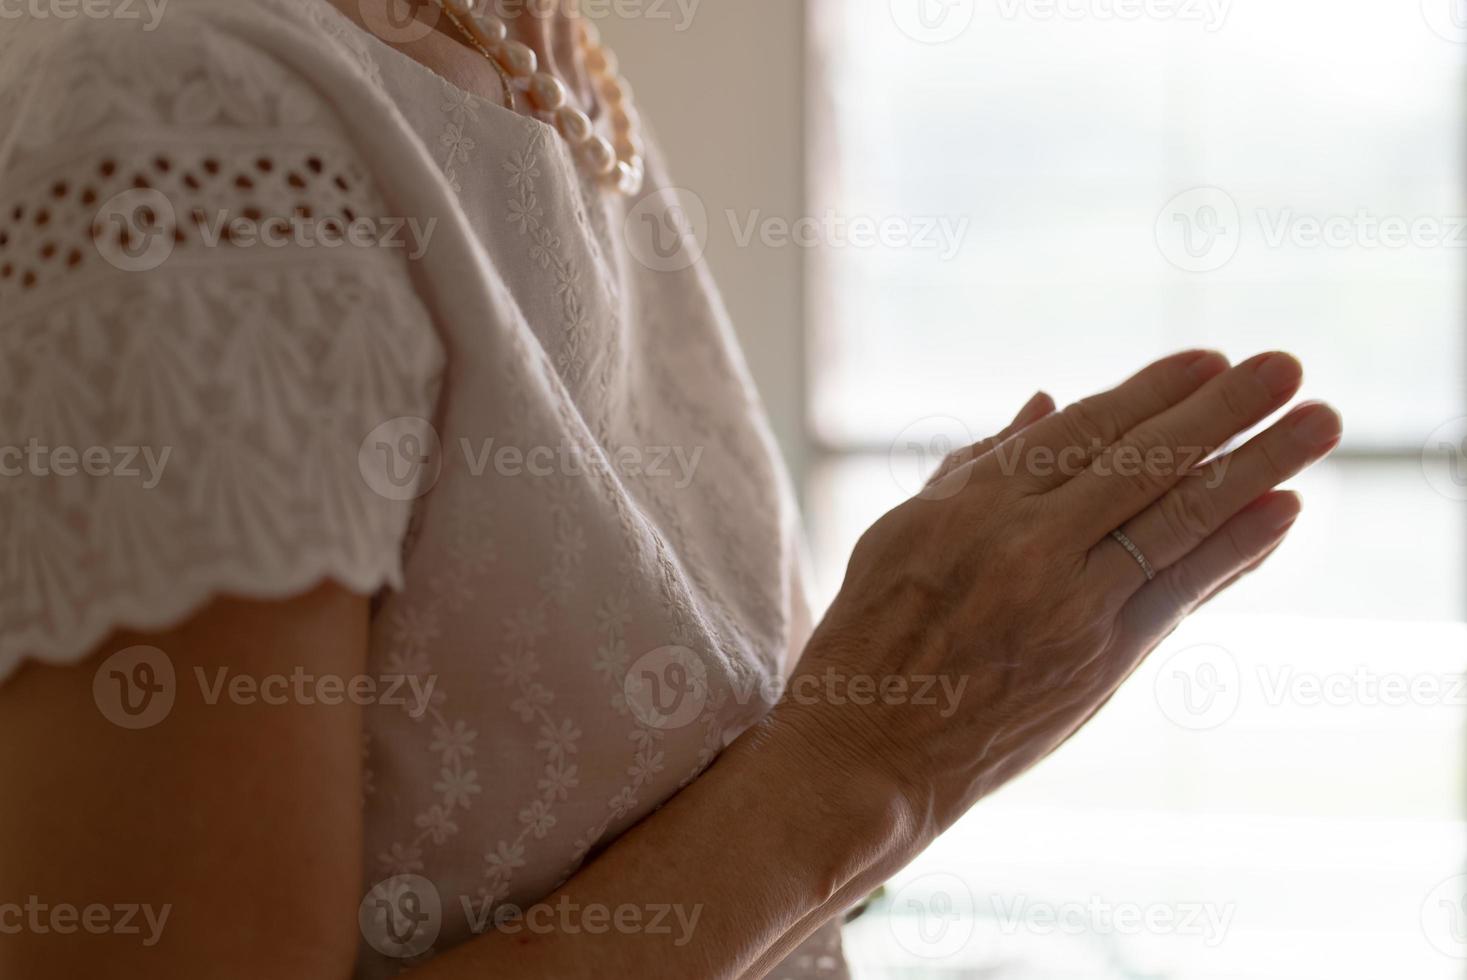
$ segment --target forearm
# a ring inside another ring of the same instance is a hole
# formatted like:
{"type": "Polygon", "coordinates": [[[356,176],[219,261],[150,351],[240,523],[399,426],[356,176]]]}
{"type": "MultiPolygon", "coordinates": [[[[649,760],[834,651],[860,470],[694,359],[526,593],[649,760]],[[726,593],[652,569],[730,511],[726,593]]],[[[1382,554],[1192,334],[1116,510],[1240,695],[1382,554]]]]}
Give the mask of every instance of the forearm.
{"type": "Polygon", "coordinates": [[[833,919],[840,918],[871,895],[876,884],[890,876],[887,872],[865,876],[861,882],[849,885],[836,896],[808,915],[786,934],[778,944],[770,949],[749,969],[742,976],[742,980],[762,980],[778,967],[803,943],[833,919]]]}
{"type": "Polygon", "coordinates": [[[674,909],[666,921],[683,925],[658,931],[613,926],[596,934],[567,924],[565,916],[546,917],[555,927],[488,932],[407,975],[417,980],[456,980],[491,975],[509,978],[630,976],[755,977],[777,963],[827,918],[881,880],[912,851],[913,828],[894,789],[835,766],[795,732],[769,721],[732,744],[708,771],[663,807],[621,838],[540,905],[564,909],[636,909],[645,923],[648,909],[674,909]]]}

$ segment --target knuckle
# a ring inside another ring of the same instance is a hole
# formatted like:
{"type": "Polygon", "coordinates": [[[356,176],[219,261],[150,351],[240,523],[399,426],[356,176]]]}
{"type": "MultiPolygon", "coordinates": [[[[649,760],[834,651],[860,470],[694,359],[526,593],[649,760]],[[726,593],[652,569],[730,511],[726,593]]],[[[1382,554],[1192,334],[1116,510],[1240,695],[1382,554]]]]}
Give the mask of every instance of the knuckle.
{"type": "Polygon", "coordinates": [[[1196,543],[1210,536],[1216,526],[1216,510],[1208,495],[1189,488],[1183,488],[1164,497],[1160,503],[1161,513],[1168,527],[1178,540],[1185,543],[1196,543]]]}
{"type": "Polygon", "coordinates": [[[1074,443],[1085,447],[1110,445],[1117,435],[1115,420],[1092,399],[1085,399],[1072,404],[1064,410],[1063,416],[1069,435],[1074,443]]]}
{"type": "Polygon", "coordinates": [[[1125,451],[1131,456],[1126,462],[1130,465],[1144,470],[1148,475],[1164,481],[1169,481],[1177,466],[1177,454],[1173,448],[1179,442],[1157,424],[1139,428],[1127,441],[1125,451]]]}
{"type": "Polygon", "coordinates": [[[919,498],[941,500],[959,493],[966,487],[969,477],[953,475],[972,463],[977,455],[971,446],[955,451],[944,457],[917,495],[919,498]]]}
{"type": "MultiPolygon", "coordinates": [[[[1144,395],[1149,401],[1150,405],[1164,407],[1172,403],[1172,389],[1179,386],[1171,374],[1158,372],[1149,376],[1144,388],[1144,395]]],[[[1175,370],[1179,373],[1184,369],[1176,368],[1175,370]]]]}
{"type": "Polygon", "coordinates": [[[1023,567],[1037,553],[1040,544],[1036,536],[1026,529],[1022,530],[1015,529],[1010,531],[997,541],[995,548],[1004,567],[1010,569],[1023,567]]]}
{"type": "Polygon", "coordinates": [[[1271,484],[1275,484],[1287,478],[1290,474],[1291,468],[1280,454],[1278,445],[1268,438],[1260,439],[1258,444],[1260,457],[1266,474],[1269,478],[1271,484]]]}
{"type": "Polygon", "coordinates": [[[950,473],[956,468],[952,455],[943,459],[925,482],[923,490],[930,490],[934,488],[950,473]]]}
{"type": "Polygon", "coordinates": [[[1014,520],[1005,522],[994,543],[995,549],[1008,567],[1028,567],[1039,568],[1040,564],[1053,557],[1051,543],[1048,539],[1042,522],[1037,522],[1019,513],[1014,520]]]}
{"type": "Polygon", "coordinates": [[[940,472],[946,473],[956,469],[970,461],[974,456],[976,450],[974,446],[965,446],[950,453],[944,458],[939,468],[940,472]]]}
{"type": "Polygon", "coordinates": [[[1218,391],[1218,397],[1224,412],[1228,420],[1239,425],[1246,424],[1252,417],[1254,413],[1250,407],[1239,385],[1235,383],[1226,383],[1219,386],[1218,391]]]}
{"type": "Polygon", "coordinates": [[[1196,571],[1188,566],[1178,566],[1165,579],[1165,590],[1168,604],[1180,610],[1189,609],[1201,600],[1205,593],[1199,576],[1196,571]]]}
{"type": "Polygon", "coordinates": [[[1170,443],[1166,434],[1157,427],[1149,427],[1137,431],[1123,443],[1109,452],[1105,461],[1104,474],[1126,481],[1127,489],[1136,495],[1150,499],[1166,491],[1173,483],[1173,455],[1168,447],[1170,443]]]}
{"type": "Polygon", "coordinates": [[[1075,594],[1072,600],[1069,614],[1073,620],[1074,630],[1082,634],[1097,631],[1104,632],[1108,627],[1114,614],[1115,593],[1108,589],[1089,588],[1075,594]]]}
{"type": "Polygon", "coordinates": [[[1227,529],[1224,535],[1229,555],[1229,565],[1235,569],[1240,568],[1248,562],[1249,554],[1252,549],[1240,536],[1240,527],[1234,522],[1227,529]]]}
{"type": "Polygon", "coordinates": [[[1154,473],[1143,468],[1138,470],[1126,469],[1112,473],[1111,478],[1123,481],[1126,497],[1131,500],[1151,502],[1162,496],[1167,491],[1167,484],[1154,473]]]}

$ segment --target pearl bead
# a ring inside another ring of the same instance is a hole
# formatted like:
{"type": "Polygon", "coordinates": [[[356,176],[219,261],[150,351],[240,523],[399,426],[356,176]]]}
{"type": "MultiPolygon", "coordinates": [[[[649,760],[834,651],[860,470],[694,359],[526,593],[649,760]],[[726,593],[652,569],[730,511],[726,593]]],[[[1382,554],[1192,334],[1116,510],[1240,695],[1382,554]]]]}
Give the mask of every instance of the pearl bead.
{"type": "Polygon", "coordinates": [[[605,76],[614,76],[616,72],[616,57],[609,49],[602,47],[594,47],[587,52],[585,59],[588,70],[594,74],[605,76]]]}
{"type": "Polygon", "coordinates": [[[506,40],[495,52],[496,58],[507,73],[516,78],[526,78],[534,74],[538,67],[538,58],[533,50],[520,42],[506,40]]]}
{"type": "Polygon", "coordinates": [[[471,21],[471,29],[477,39],[487,47],[492,49],[505,41],[508,33],[507,26],[503,20],[494,14],[485,11],[474,14],[471,21]]]}
{"type": "Polygon", "coordinates": [[[567,105],[555,110],[555,122],[558,129],[568,142],[574,145],[578,145],[587,141],[592,137],[594,130],[593,124],[587,115],[579,109],[567,105]]]}
{"type": "MultiPolygon", "coordinates": [[[[511,39],[506,20],[494,14],[490,0],[437,0],[463,35],[489,55],[514,82],[513,88],[526,93],[529,106],[551,120],[587,170],[623,195],[639,194],[646,182],[646,159],[630,84],[618,74],[618,59],[602,42],[599,26],[583,13],[574,19],[575,36],[582,61],[598,99],[605,107],[612,139],[598,135],[596,124],[572,103],[567,85],[550,71],[540,71],[540,61],[533,48],[511,39]]],[[[560,8],[562,0],[524,0],[532,16],[541,16],[560,8]]]]}
{"type": "Polygon", "coordinates": [[[600,86],[600,92],[607,102],[614,106],[621,105],[630,101],[630,87],[624,79],[610,78],[603,81],[600,86]]]}
{"type": "Polygon", "coordinates": [[[604,137],[594,136],[583,145],[582,151],[593,173],[598,176],[606,176],[612,173],[616,168],[618,161],[613,147],[604,137]]]}
{"type": "Polygon", "coordinates": [[[542,111],[553,111],[565,105],[567,98],[566,88],[560,80],[549,73],[537,72],[532,76],[529,90],[532,101],[536,107],[542,111]]]}
{"type": "Polygon", "coordinates": [[[614,131],[619,135],[633,132],[636,127],[635,111],[629,104],[623,104],[614,108],[610,114],[614,131]]]}
{"type": "Polygon", "coordinates": [[[628,160],[643,156],[645,149],[642,141],[635,133],[625,132],[618,136],[614,143],[619,159],[628,160]]]}
{"type": "Polygon", "coordinates": [[[630,196],[638,193],[641,189],[645,179],[644,171],[639,163],[629,163],[625,161],[616,163],[615,172],[615,181],[618,192],[630,196]]]}

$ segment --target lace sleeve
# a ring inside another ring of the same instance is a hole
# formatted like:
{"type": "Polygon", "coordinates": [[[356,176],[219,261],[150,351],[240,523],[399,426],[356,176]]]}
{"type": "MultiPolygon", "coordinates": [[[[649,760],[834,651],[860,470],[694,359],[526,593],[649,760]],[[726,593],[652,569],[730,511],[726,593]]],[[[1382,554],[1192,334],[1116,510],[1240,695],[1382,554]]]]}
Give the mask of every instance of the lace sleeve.
{"type": "Polygon", "coordinates": [[[185,10],[171,12],[157,32],[109,21],[17,26],[0,55],[0,357],[0,682],[25,656],[58,663],[78,660],[116,628],[157,629],[176,623],[215,594],[284,598],[329,577],[361,593],[400,583],[400,551],[414,491],[386,480],[369,465],[372,439],[410,436],[415,425],[392,420],[433,418],[442,353],[427,311],[412,287],[408,259],[423,248],[422,230],[391,220],[367,165],[322,97],[265,53],[185,10]]]}

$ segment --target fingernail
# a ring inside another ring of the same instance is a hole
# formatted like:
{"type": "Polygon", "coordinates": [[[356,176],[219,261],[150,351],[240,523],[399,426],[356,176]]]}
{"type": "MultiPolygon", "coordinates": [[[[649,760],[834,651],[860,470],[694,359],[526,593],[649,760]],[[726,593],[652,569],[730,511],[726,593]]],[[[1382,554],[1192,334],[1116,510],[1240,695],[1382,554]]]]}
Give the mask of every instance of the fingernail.
{"type": "Polygon", "coordinates": [[[1271,514],[1275,531],[1281,532],[1293,526],[1301,515],[1302,505],[1301,497],[1297,493],[1287,492],[1274,499],[1271,506],[1271,514]]]}
{"type": "Polygon", "coordinates": [[[1302,379],[1302,367],[1296,359],[1286,354],[1273,354],[1266,357],[1254,367],[1255,375],[1275,397],[1283,397],[1295,391],[1302,379]]]}
{"type": "Polygon", "coordinates": [[[1312,448],[1321,448],[1337,441],[1342,433],[1342,420],[1339,414],[1331,407],[1322,403],[1313,403],[1298,411],[1292,425],[1292,432],[1301,442],[1312,448]]]}
{"type": "Polygon", "coordinates": [[[1018,424],[1030,421],[1037,413],[1046,396],[1044,392],[1040,391],[1033,395],[1016,416],[1014,420],[1014,424],[1018,424]]]}

